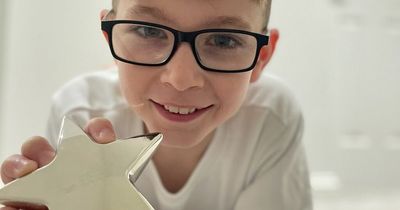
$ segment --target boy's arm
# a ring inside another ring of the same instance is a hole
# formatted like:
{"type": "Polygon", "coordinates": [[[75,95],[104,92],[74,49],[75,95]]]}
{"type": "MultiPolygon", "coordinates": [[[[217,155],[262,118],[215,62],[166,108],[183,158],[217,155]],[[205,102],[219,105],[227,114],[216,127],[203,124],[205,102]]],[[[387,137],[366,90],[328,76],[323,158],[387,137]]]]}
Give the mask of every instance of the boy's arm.
{"type": "MultiPolygon", "coordinates": [[[[255,210],[259,209],[268,210],[312,210],[312,202],[307,163],[303,147],[301,142],[303,129],[303,119],[300,114],[290,121],[286,127],[275,141],[276,143],[273,147],[265,148],[264,149],[274,150],[274,157],[263,155],[267,153],[259,151],[261,155],[257,156],[263,164],[253,181],[244,190],[239,197],[235,206],[235,210],[241,210],[250,209],[255,210]]],[[[265,133],[265,137],[269,134],[265,133]]]]}

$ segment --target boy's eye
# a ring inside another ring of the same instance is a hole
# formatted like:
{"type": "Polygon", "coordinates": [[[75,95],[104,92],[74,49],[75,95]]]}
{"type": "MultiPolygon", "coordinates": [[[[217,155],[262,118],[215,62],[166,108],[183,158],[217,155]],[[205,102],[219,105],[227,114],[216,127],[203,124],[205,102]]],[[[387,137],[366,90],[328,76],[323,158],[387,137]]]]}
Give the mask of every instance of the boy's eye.
{"type": "Polygon", "coordinates": [[[243,44],[237,38],[231,35],[227,34],[215,34],[209,36],[205,44],[207,45],[219,47],[218,48],[230,49],[238,47],[239,47],[243,44]]]}
{"type": "Polygon", "coordinates": [[[132,30],[140,36],[144,38],[154,38],[163,39],[167,38],[167,35],[163,29],[156,28],[152,27],[144,26],[137,26],[132,29],[132,30]]]}

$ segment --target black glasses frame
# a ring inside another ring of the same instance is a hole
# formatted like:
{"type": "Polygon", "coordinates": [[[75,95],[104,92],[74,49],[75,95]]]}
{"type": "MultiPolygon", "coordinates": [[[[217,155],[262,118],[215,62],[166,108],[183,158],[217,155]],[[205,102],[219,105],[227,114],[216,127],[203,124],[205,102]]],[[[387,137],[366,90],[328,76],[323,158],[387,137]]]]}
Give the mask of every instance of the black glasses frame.
{"type": "Polygon", "coordinates": [[[242,30],[232,29],[207,29],[195,31],[187,32],[182,32],[166,26],[158,24],[141,21],[125,20],[105,20],[101,22],[101,29],[106,32],[108,36],[110,49],[112,54],[114,58],[121,61],[132,64],[146,66],[160,66],[164,65],[169,62],[175,53],[178,47],[181,42],[188,42],[191,46],[192,51],[195,58],[199,66],[205,70],[210,71],[228,73],[238,73],[252,70],[255,66],[257,62],[260,50],[264,45],[268,45],[269,41],[269,36],[251,32],[242,30]],[[130,61],[120,57],[116,54],[113,47],[112,36],[112,31],[113,27],[118,24],[138,24],[161,28],[170,31],[174,36],[174,43],[173,48],[170,54],[166,60],[160,63],[154,64],[142,63],[130,61]],[[203,33],[207,33],[210,32],[217,32],[238,33],[243,34],[250,35],[256,38],[257,44],[256,52],[255,57],[252,64],[248,67],[244,69],[232,70],[225,70],[210,68],[202,64],[198,54],[195,48],[195,43],[194,41],[198,35],[203,33]]]}

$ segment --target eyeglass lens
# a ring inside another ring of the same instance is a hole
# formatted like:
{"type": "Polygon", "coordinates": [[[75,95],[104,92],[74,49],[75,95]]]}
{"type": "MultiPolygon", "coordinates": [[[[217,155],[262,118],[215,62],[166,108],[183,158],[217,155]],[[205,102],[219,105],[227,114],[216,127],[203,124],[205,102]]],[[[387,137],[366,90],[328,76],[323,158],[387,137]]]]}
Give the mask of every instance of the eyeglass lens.
{"type": "MultiPolygon", "coordinates": [[[[119,57],[136,63],[151,64],[158,64],[162,63],[169,58],[173,49],[175,40],[174,35],[171,31],[165,29],[152,26],[138,24],[124,23],[114,25],[112,39],[114,51],[119,57]]],[[[229,32],[206,32],[198,35],[195,40],[196,55],[203,66],[214,69],[230,71],[238,69],[248,68],[253,63],[257,48],[257,41],[255,37],[245,34],[229,32]]]]}

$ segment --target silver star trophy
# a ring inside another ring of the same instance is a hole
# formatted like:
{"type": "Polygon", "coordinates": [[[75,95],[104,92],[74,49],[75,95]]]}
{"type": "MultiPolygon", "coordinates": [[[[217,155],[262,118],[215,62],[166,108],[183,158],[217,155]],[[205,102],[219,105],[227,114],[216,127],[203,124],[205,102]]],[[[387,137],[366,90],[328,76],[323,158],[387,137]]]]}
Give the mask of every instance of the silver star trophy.
{"type": "Polygon", "coordinates": [[[23,177],[10,182],[0,189],[0,204],[22,208],[29,206],[46,206],[51,210],[148,210],[153,209],[149,203],[138,190],[134,187],[133,183],[137,178],[162,140],[162,134],[157,133],[138,136],[127,139],[117,140],[107,144],[99,144],[95,142],[79,127],[64,117],[61,128],[58,146],[55,159],[47,165],[23,177]]]}

